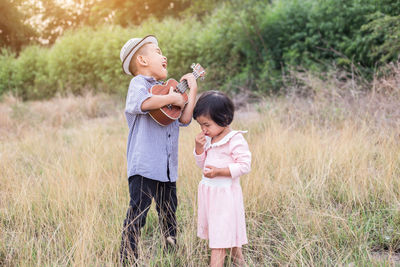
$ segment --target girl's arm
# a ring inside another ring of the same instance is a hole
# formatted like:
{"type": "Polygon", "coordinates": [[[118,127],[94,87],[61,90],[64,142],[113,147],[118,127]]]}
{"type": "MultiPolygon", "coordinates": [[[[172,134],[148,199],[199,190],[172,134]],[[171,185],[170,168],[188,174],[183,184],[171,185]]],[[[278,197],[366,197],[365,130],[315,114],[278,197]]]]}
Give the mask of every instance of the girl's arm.
{"type": "Polygon", "coordinates": [[[251,153],[249,149],[248,145],[245,139],[241,133],[240,133],[232,137],[230,144],[230,149],[231,153],[234,163],[229,164],[228,167],[230,171],[231,177],[238,177],[250,172],[251,168],[251,153]]]}
{"type": "Polygon", "coordinates": [[[205,136],[203,132],[201,132],[196,136],[195,140],[195,144],[194,155],[196,163],[201,169],[203,169],[206,156],[205,154],[204,147],[204,146],[206,142],[205,136]]]}
{"type": "Polygon", "coordinates": [[[205,177],[209,178],[213,178],[217,176],[221,176],[232,177],[231,174],[230,170],[228,167],[224,168],[219,168],[212,166],[206,165],[203,173],[205,177]]]}
{"type": "Polygon", "coordinates": [[[196,150],[194,150],[194,156],[196,164],[202,169],[204,168],[204,164],[206,156],[206,153],[204,151],[200,154],[198,154],[197,155],[196,150]]]}
{"type": "Polygon", "coordinates": [[[236,134],[230,141],[229,147],[234,163],[229,164],[227,168],[219,168],[212,166],[205,166],[204,176],[209,178],[213,178],[217,176],[238,177],[247,173],[250,172],[251,164],[251,153],[249,150],[248,145],[242,134],[236,134]]]}

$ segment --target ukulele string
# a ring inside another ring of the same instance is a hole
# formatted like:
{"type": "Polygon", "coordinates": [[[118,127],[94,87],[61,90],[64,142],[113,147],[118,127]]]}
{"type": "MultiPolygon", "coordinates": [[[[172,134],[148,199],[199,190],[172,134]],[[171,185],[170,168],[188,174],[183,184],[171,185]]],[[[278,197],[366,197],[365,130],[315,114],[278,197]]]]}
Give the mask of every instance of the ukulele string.
{"type": "MultiPolygon", "coordinates": [[[[177,85],[177,89],[178,89],[180,93],[184,93],[188,88],[189,90],[189,87],[187,81],[188,80],[184,80],[177,85]]],[[[196,80],[197,80],[200,76],[197,71],[193,71],[193,74],[196,80]]]]}

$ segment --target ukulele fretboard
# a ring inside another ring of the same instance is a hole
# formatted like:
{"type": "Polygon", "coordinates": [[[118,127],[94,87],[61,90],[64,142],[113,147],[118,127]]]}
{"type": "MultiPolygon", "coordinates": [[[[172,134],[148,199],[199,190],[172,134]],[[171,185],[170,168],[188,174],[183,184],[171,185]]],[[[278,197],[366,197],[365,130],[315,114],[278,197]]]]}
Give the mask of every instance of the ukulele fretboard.
{"type": "MultiPolygon", "coordinates": [[[[180,93],[184,93],[185,91],[189,89],[189,87],[187,83],[187,80],[184,80],[177,85],[177,89],[178,89],[180,93]]],[[[201,76],[195,71],[194,70],[193,74],[196,80],[201,76]]]]}

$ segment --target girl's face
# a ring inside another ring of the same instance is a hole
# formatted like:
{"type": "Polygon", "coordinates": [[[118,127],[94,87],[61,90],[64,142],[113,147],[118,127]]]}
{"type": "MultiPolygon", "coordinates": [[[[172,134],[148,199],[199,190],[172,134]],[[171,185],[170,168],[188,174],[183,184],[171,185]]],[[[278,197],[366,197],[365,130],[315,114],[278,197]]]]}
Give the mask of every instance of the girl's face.
{"type": "Polygon", "coordinates": [[[202,131],[205,135],[210,137],[213,138],[220,135],[227,127],[224,127],[220,126],[213,121],[209,116],[205,116],[201,115],[202,116],[198,116],[196,119],[200,126],[202,131]]]}

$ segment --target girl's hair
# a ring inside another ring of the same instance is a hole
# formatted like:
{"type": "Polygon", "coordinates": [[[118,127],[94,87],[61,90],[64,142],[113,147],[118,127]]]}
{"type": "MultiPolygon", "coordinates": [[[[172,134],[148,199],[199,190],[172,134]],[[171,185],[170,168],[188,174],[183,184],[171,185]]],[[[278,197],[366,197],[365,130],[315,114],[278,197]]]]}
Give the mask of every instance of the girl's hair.
{"type": "Polygon", "coordinates": [[[222,127],[225,127],[231,124],[234,116],[234,105],[230,98],[224,93],[219,91],[207,91],[200,96],[195,106],[193,113],[193,118],[196,119],[200,116],[207,116],[211,118],[216,124],[222,127]]]}

